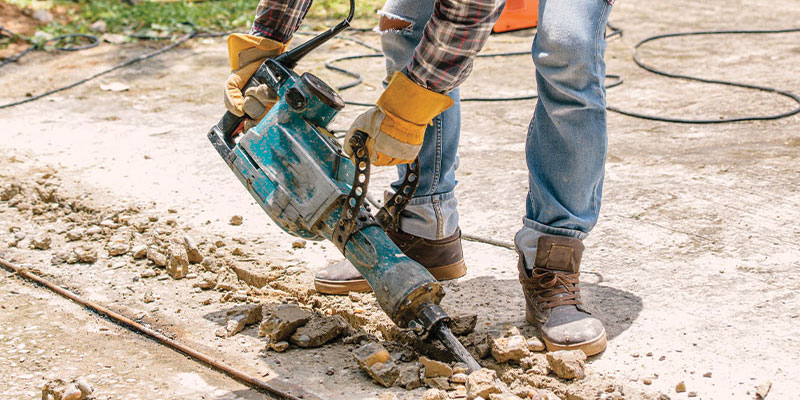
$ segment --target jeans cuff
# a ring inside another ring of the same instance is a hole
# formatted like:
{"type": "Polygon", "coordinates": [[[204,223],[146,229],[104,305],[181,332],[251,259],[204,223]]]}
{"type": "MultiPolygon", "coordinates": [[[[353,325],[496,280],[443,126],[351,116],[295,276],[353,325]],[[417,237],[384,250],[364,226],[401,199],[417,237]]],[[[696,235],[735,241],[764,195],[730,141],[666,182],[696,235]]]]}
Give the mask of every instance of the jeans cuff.
{"type": "Polygon", "coordinates": [[[455,233],[458,228],[457,200],[453,191],[451,192],[412,198],[401,214],[400,223],[401,230],[406,233],[431,240],[439,240],[450,236],[455,233]]]}
{"type": "Polygon", "coordinates": [[[570,229],[551,227],[534,221],[528,218],[523,218],[523,226],[516,234],[514,240],[517,251],[524,260],[524,264],[527,269],[532,269],[536,255],[538,240],[541,236],[548,235],[568,236],[577,238],[582,240],[589,235],[584,232],[570,229]]]}

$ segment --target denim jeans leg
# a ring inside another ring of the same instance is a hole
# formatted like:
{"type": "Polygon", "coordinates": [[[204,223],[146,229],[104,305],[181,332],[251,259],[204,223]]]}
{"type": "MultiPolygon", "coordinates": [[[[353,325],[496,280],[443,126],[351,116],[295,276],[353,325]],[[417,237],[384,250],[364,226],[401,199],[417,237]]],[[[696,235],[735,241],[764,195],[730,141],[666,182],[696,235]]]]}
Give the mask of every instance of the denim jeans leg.
{"type": "MultiPolygon", "coordinates": [[[[453,234],[458,228],[457,202],[454,193],[456,184],[455,173],[458,163],[457,151],[460,133],[460,109],[459,92],[456,88],[448,94],[454,101],[454,105],[433,119],[432,124],[427,127],[422,148],[419,154],[420,166],[419,186],[415,195],[401,214],[401,227],[404,232],[432,240],[444,238],[453,234]]],[[[411,23],[407,28],[388,30],[382,33],[382,48],[386,58],[387,76],[391,76],[394,72],[403,70],[410,63],[416,47],[422,39],[423,30],[433,11],[433,0],[388,0],[379,14],[383,17],[405,21],[411,23]]],[[[391,186],[397,190],[407,171],[407,165],[398,165],[399,179],[391,186]]]]}
{"type": "Polygon", "coordinates": [[[607,141],[604,79],[605,65],[603,58],[605,47],[604,33],[611,6],[604,0],[539,0],[539,25],[532,49],[539,97],[529,129],[526,144],[526,159],[529,171],[529,189],[523,226],[515,238],[516,245],[529,267],[533,265],[538,237],[544,234],[570,236],[584,239],[596,223],[600,209],[607,141]]]}

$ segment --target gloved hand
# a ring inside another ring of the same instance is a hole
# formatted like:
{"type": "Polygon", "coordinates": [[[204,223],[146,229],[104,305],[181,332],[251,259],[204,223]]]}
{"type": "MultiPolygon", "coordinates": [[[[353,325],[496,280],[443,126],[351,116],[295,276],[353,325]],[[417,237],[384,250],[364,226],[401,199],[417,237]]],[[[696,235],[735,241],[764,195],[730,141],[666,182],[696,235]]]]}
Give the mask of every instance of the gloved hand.
{"type": "Polygon", "coordinates": [[[452,106],[453,101],[449,96],[431,91],[416,84],[401,72],[395,72],[390,82],[378,100],[376,106],[358,116],[348,131],[344,141],[344,149],[347,154],[352,156],[352,150],[349,141],[356,131],[362,131],[368,134],[366,145],[372,165],[382,166],[412,163],[422,147],[426,127],[435,116],[452,106]]]}
{"type": "Polygon", "coordinates": [[[245,122],[244,127],[245,131],[256,124],[277,101],[277,95],[266,85],[261,85],[249,88],[242,94],[242,90],[250,78],[265,60],[282,54],[286,48],[285,44],[265,38],[243,34],[230,34],[228,38],[228,54],[232,71],[225,84],[225,95],[224,100],[226,108],[237,117],[245,116],[249,117],[245,122]]]}

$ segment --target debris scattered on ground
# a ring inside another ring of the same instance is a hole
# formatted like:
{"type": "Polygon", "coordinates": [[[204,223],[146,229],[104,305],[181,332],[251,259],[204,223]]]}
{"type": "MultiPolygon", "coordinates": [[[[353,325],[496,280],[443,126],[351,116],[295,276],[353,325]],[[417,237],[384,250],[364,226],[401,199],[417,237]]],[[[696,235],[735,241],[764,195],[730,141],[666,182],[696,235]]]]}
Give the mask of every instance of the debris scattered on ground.
{"type": "Polygon", "coordinates": [[[259,327],[258,336],[266,336],[273,342],[281,341],[288,338],[294,333],[296,329],[308,322],[312,315],[311,311],[303,308],[295,304],[280,304],[278,305],[265,305],[263,311],[263,319],[259,327]]]}
{"type": "Polygon", "coordinates": [[[544,344],[539,338],[535,337],[531,337],[527,339],[527,346],[530,352],[537,352],[544,351],[546,348],[544,344]]]}
{"type": "Polygon", "coordinates": [[[274,351],[279,352],[283,352],[287,350],[290,344],[286,341],[279,341],[277,342],[273,342],[268,345],[269,348],[274,351]]]}
{"type": "Polygon", "coordinates": [[[497,378],[497,373],[493,370],[484,368],[469,374],[466,385],[467,399],[470,400],[480,397],[487,398],[494,393],[503,393],[503,385],[497,378]]]}
{"type": "Polygon", "coordinates": [[[423,400],[448,400],[448,397],[447,392],[441,390],[435,389],[427,389],[429,390],[425,391],[422,397],[423,400]]]}
{"type": "Polygon", "coordinates": [[[682,393],[686,391],[686,386],[684,381],[682,381],[677,384],[676,383],[675,389],[676,393],[682,393]]]}
{"type": "Polygon", "coordinates": [[[67,382],[59,378],[51,380],[44,384],[41,391],[42,395],[42,400],[85,400],[94,390],[85,378],[80,377],[70,382],[67,382]]]}
{"type": "Polygon", "coordinates": [[[305,248],[307,243],[306,240],[300,239],[296,240],[295,239],[292,243],[292,248],[297,249],[305,248]]]}
{"type": "Polygon", "coordinates": [[[415,362],[402,366],[400,370],[399,375],[395,383],[399,386],[404,388],[408,390],[412,390],[418,388],[422,386],[421,371],[421,364],[415,362]]]}
{"type": "Polygon", "coordinates": [[[169,247],[169,257],[166,269],[167,273],[174,279],[183,279],[188,273],[189,260],[186,249],[182,244],[172,242],[169,247]]]}
{"type": "Polygon", "coordinates": [[[585,377],[584,366],[587,357],[581,350],[561,350],[560,351],[552,352],[546,354],[547,359],[550,369],[558,376],[563,379],[582,379],[585,377]]]}
{"type": "Polygon", "coordinates": [[[31,240],[31,245],[34,249],[43,250],[48,250],[51,245],[51,238],[46,235],[35,235],[31,240]]]}
{"type": "Polygon", "coordinates": [[[460,336],[464,336],[469,334],[474,331],[477,323],[477,314],[469,314],[465,315],[453,316],[450,326],[451,332],[455,335],[460,336]]]}
{"type": "Polygon", "coordinates": [[[518,328],[512,328],[501,337],[493,338],[490,343],[492,357],[498,362],[503,363],[508,362],[518,364],[520,360],[526,357],[530,354],[526,338],[520,334],[518,328]]]}
{"type": "Polygon", "coordinates": [[[239,215],[235,215],[231,217],[230,221],[230,225],[237,226],[242,225],[243,221],[243,217],[239,215]]]}
{"type": "Polygon", "coordinates": [[[300,347],[319,347],[330,341],[349,329],[349,326],[341,315],[323,316],[316,313],[305,325],[297,329],[290,339],[290,342],[300,347]]]}
{"type": "Polygon", "coordinates": [[[247,304],[249,305],[238,306],[226,312],[226,326],[217,331],[217,336],[222,337],[230,337],[240,332],[248,325],[254,324],[262,320],[262,308],[261,304],[247,304]]]}
{"type": "Polygon", "coordinates": [[[394,382],[398,378],[399,372],[391,359],[391,355],[383,346],[378,343],[373,342],[365,345],[355,350],[353,354],[359,366],[373,378],[376,382],[385,387],[391,387],[394,382]]]}
{"type": "Polygon", "coordinates": [[[441,377],[449,378],[453,373],[452,368],[448,365],[442,362],[430,359],[426,357],[420,355],[419,362],[424,366],[424,374],[426,378],[430,378],[441,377]]]}

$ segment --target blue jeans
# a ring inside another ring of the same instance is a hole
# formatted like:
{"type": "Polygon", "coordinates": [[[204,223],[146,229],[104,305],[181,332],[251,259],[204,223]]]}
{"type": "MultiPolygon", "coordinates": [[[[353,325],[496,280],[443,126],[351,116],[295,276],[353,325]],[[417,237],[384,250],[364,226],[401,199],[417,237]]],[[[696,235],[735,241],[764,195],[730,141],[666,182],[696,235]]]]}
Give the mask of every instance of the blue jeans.
{"type": "MultiPolygon", "coordinates": [[[[604,32],[611,6],[604,0],[539,0],[539,25],[532,49],[539,97],[528,131],[526,146],[526,159],[529,171],[529,189],[523,226],[515,237],[515,243],[528,264],[532,266],[538,237],[545,234],[572,236],[583,239],[596,224],[600,207],[607,143],[605,96],[604,32]]],[[[457,202],[454,195],[458,162],[457,150],[460,133],[460,111],[458,89],[449,94],[455,101],[454,106],[437,116],[427,130],[420,155],[420,186],[414,198],[402,215],[401,224],[405,232],[430,239],[439,239],[453,234],[458,226],[457,202]]],[[[433,9],[433,0],[388,0],[380,14],[412,23],[408,28],[383,32],[382,41],[388,76],[408,65],[433,9]]],[[[402,180],[407,166],[398,166],[400,178],[394,187],[402,180]]]]}

